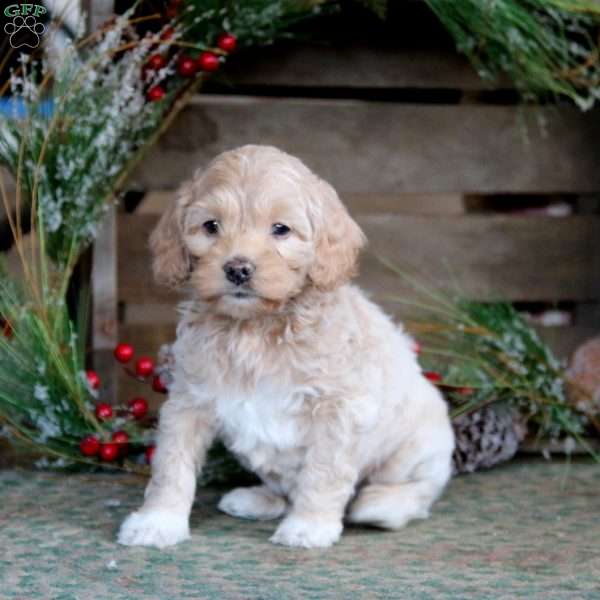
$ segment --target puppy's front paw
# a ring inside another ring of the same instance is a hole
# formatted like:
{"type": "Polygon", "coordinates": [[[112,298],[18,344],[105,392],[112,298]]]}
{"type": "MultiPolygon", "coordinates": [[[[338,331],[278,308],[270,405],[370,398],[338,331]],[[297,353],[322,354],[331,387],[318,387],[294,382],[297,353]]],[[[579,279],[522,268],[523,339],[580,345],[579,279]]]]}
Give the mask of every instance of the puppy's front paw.
{"type": "Polygon", "coordinates": [[[132,546],[150,546],[162,548],[176,544],[190,538],[188,518],[171,512],[154,510],[146,512],[142,511],[131,513],[122,524],[117,539],[119,544],[132,546]]]}
{"type": "Polygon", "coordinates": [[[339,540],[342,530],[342,525],[341,521],[331,520],[323,520],[316,518],[309,518],[302,516],[292,514],[285,518],[277,529],[275,533],[269,540],[274,543],[287,546],[309,548],[323,548],[331,546],[339,540]]]}

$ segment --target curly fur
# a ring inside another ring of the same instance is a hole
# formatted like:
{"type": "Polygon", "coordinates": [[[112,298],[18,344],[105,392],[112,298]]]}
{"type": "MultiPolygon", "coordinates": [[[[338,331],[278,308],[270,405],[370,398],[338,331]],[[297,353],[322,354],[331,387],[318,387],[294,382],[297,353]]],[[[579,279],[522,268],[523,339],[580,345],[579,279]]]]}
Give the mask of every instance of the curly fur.
{"type": "Polygon", "coordinates": [[[209,446],[217,436],[263,481],[263,486],[235,490],[224,496],[219,508],[234,516],[258,519],[283,518],[271,539],[275,543],[305,547],[327,547],[341,536],[343,520],[398,529],[414,518],[424,518],[450,477],[453,436],[444,399],[422,374],[412,347],[412,340],[356,287],[348,283],[356,270],[357,255],[366,240],[332,188],[297,159],[269,146],[246,146],[220,155],[181,190],[176,205],[164,215],[151,238],[156,278],[172,286],[188,281],[195,294],[184,305],[174,347],[175,369],[169,397],[161,409],[157,448],[143,506],[123,523],[118,537],[121,544],[166,546],[188,538],[187,521],[195,491],[196,478],[209,446]],[[226,279],[222,265],[240,255],[256,266],[242,298],[235,295],[241,289],[226,279]],[[272,223],[284,223],[292,229],[288,236],[272,236],[272,223]],[[209,220],[219,221],[219,233],[211,236],[202,225],[209,220]]]}

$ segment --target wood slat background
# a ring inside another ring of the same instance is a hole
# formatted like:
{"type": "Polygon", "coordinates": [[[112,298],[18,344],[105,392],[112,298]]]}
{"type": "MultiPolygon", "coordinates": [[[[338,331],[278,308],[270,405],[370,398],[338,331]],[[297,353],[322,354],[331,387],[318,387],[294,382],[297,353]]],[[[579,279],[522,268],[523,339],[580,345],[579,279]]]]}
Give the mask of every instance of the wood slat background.
{"type": "MultiPolygon", "coordinates": [[[[600,251],[600,216],[553,217],[488,215],[426,215],[381,213],[355,216],[369,237],[369,249],[362,255],[359,283],[392,314],[401,315],[401,304],[389,300],[389,296],[410,297],[411,289],[379,261],[378,256],[391,260],[401,267],[420,271],[432,285],[450,288],[457,286],[468,295],[484,300],[507,299],[525,301],[546,301],[569,300],[596,302],[600,295],[600,274],[595,257],[600,251]]],[[[147,239],[158,218],[156,213],[121,215],[119,223],[119,246],[127,250],[118,254],[119,300],[125,308],[123,331],[139,336],[146,343],[152,340],[156,348],[172,336],[177,315],[174,305],[184,296],[153,283],[147,239]],[[141,335],[146,323],[154,332],[141,335]]],[[[558,353],[566,357],[580,343],[599,329],[588,323],[583,326],[564,328],[542,328],[541,333],[558,353]]]]}
{"type": "Polygon", "coordinates": [[[179,117],[133,177],[134,185],[149,189],[167,189],[175,187],[195,169],[204,166],[219,152],[248,143],[272,144],[298,156],[342,192],[382,194],[449,192],[474,193],[551,193],[555,192],[592,193],[600,189],[600,149],[597,142],[600,137],[600,110],[582,113],[573,108],[527,108],[510,106],[460,105],[418,105],[345,100],[199,95],[179,117]]]}
{"type": "Polygon", "coordinates": [[[227,67],[227,79],[237,86],[260,86],[269,87],[278,86],[300,88],[372,88],[384,90],[395,89],[432,89],[477,90],[489,89],[490,85],[480,78],[464,56],[438,48],[402,50],[396,47],[371,45],[367,46],[345,41],[336,41],[322,44],[280,44],[276,53],[270,48],[255,49],[234,57],[227,67]]]}
{"type": "Polygon", "coordinates": [[[174,198],[176,188],[198,168],[203,168],[218,152],[248,143],[273,144],[297,156],[334,185],[369,237],[369,249],[362,255],[359,283],[392,313],[401,316],[400,306],[384,297],[411,293],[376,257],[380,255],[428,276],[437,286],[458,285],[466,293],[484,300],[504,299],[528,303],[564,303],[575,308],[571,326],[540,328],[540,333],[561,356],[568,356],[577,345],[600,329],[600,218],[598,214],[600,186],[600,110],[582,113],[570,106],[527,107],[514,105],[515,95],[506,80],[492,85],[481,80],[421,2],[391,4],[393,15],[383,24],[368,19],[364,13],[324,24],[320,31],[327,43],[288,42],[235,55],[182,114],[132,177],[131,185],[148,193],[134,214],[119,217],[119,299],[122,309],[122,333],[150,352],[173,337],[178,294],[153,284],[146,240],[159,215],[174,198]],[[562,218],[484,212],[488,199],[506,195],[517,207],[528,202],[531,194],[541,201],[568,198],[576,207],[586,205],[585,213],[562,218]]]}
{"type": "MultiPolygon", "coordinates": [[[[443,287],[456,285],[471,297],[484,300],[507,298],[516,301],[596,300],[600,295],[600,273],[593,274],[595,253],[600,252],[600,217],[574,216],[565,218],[492,215],[437,216],[380,214],[356,217],[368,237],[369,245],[361,260],[359,283],[372,293],[381,296],[407,293],[407,287],[376,258],[382,257],[403,266],[422,269],[432,281],[443,287]]],[[[121,215],[119,230],[119,245],[128,249],[118,255],[119,300],[127,304],[171,303],[177,295],[153,282],[147,240],[158,219],[155,214],[121,215]]]]}

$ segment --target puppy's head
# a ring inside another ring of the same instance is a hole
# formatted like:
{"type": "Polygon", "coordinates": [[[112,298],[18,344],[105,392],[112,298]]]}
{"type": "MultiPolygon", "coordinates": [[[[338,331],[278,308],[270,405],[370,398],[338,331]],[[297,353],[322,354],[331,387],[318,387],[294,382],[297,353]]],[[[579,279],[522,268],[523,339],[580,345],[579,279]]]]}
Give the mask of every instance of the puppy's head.
{"type": "Polygon", "coordinates": [[[312,173],[301,161],[274,148],[263,146],[245,146],[219,155],[205,171],[183,186],[176,202],[163,216],[151,237],[155,276],[159,282],[176,287],[188,280],[203,300],[212,304],[217,313],[244,318],[279,310],[309,286],[325,291],[334,289],[349,279],[355,272],[358,253],[365,240],[360,228],[351,218],[332,187],[312,173]]]}

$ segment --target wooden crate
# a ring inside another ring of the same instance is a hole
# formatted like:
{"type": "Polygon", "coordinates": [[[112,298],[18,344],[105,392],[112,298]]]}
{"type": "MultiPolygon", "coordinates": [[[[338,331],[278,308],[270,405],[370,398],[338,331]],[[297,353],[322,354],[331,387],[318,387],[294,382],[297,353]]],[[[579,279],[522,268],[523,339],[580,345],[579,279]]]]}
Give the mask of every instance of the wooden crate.
{"type": "Polygon", "coordinates": [[[444,45],[422,43],[404,49],[354,41],[350,33],[330,46],[292,42],[243,54],[229,62],[221,80],[193,100],[131,178],[131,187],[147,193],[135,212],[118,214],[118,301],[121,307],[120,336],[150,355],[174,336],[177,294],[153,284],[146,241],[161,212],[173,200],[176,186],[220,152],[247,143],[273,144],[297,156],[334,185],[369,237],[369,248],[362,258],[359,283],[395,314],[399,310],[384,297],[409,292],[374,257],[378,254],[417,268],[440,286],[458,283],[465,293],[484,300],[505,299],[522,303],[565,304],[572,310],[573,323],[562,327],[540,327],[541,334],[560,355],[566,358],[579,343],[600,330],[600,219],[598,212],[600,187],[597,142],[600,137],[600,111],[582,113],[572,107],[524,107],[513,104],[511,92],[487,89],[464,59],[444,45]],[[560,218],[535,214],[519,215],[477,210],[501,194],[525,205],[532,199],[565,199],[575,208],[572,215],[560,218]]]}

